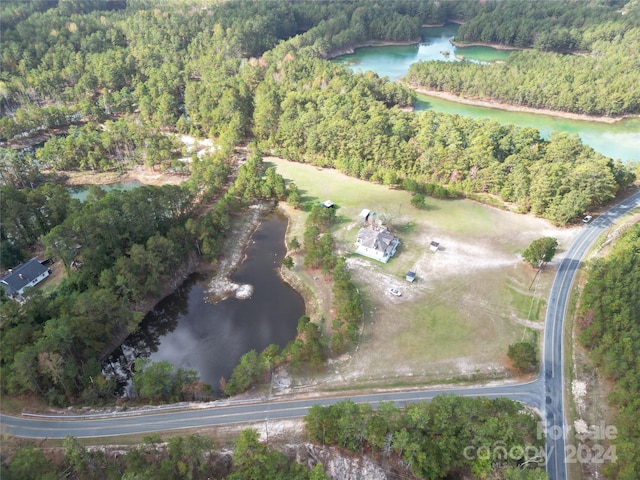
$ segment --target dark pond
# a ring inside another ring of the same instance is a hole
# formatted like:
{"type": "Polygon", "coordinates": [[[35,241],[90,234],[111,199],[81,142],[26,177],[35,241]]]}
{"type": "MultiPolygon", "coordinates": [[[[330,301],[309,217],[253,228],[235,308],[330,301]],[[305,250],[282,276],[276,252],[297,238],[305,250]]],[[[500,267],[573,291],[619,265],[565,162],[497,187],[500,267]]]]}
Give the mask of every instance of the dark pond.
{"type": "MultiPolygon", "coordinates": [[[[205,303],[207,279],[198,274],[192,275],[172,294],[159,303],[155,310],[146,315],[138,332],[130,336],[104,364],[105,372],[125,371],[124,365],[130,364],[136,357],[149,357],[154,361],[168,361],[176,367],[196,370],[203,381],[218,390],[221,377],[228,378],[242,355],[253,348],[258,352],[273,343],[282,347],[295,337],[298,319],[306,312],[303,298],[279,277],[277,271],[285,254],[284,239],[288,219],[275,211],[267,216],[255,232],[246,250],[246,258],[231,279],[240,284],[251,284],[254,288],[252,296],[244,301],[233,297],[216,304],[205,303]]],[[[121,377],[122,382],[126,382],[126,377],[121,377]]]]}

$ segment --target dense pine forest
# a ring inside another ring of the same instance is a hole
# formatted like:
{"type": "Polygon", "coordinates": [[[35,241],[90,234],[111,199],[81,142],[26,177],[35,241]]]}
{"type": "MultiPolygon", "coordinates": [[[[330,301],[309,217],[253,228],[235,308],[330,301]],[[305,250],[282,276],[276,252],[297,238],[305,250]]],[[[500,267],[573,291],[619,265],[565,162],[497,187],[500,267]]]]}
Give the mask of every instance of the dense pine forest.
{"type": "MultiPolygon", "coordinates": [[[[3,271],[39,253],[63,263],[66,277],[55,290],[30,290],[24,303],[12,302],[0,290],[2,349],[0,353],[0,394],[39,396],[51,405],[102,404],[115,400],[116,381],[101,374],[101,360],[135,328],[150,305],[190,271],[213,266],[235,215],[257,201],[294,200],[300,193],[261,161],[265,154],[339,170],[351,176],[428,195],[472,198],[542,217],[564,226],[592,207],[607,203],[636,180],[632,167],[605,157],[570,135],[556,134],[545,140],[533,129],[431,112],[411,112],[417,95],[408,87],[370,73],[356,73],[326,60],[339,52],[371,41],[418,42],[421,25],[460,21],[459,41],[499,43],[532,49],[515,54],[507,63],[494,65],[422,64],[413,68],[408,80],[429,87],[525,105],[601,115],[639,114],[640,104],[637,78],[640,6],[634,1],[547,2],[528,2],[526,10],[514,12],[513,2],[433,1],[255,1],[36,0],[0,3],[0,198],[0,267],[3,271]],[[123,172],[140,165],[190,176],[182,186],[143,187],[127,192],[91,191],[85,203],[73,199],[63,184],[66,171],[123,172]],[[184,163],[180,134],[215,140],[215,151],[184,163]],[[239,162],[238,146],[249,147],[239,162]]],[[[316,218],[308,224],[312,264],[333,275],[342,318],[333,340],[320,339],[316,326],[303,317],[287,357],[318,367],[330,351],[343,352],[353,343],[358,301],[344,263],[331,254],[331,236],[317,237],[330,219],[316,218]]],[[[242,391],[265,374],[265,362],[281,361],[280,352],[248,353],[227,393],[242,391]]],[[[171,389],[149,390],[149,399],[180,400],[197,380],[193,372],[173,371],[171,389]]],[[[419,464],[422,454],[416,440],[413,454],[402,448],[395,455],[417,471],[436,479],[458,465],[450,460],[437,469],[419,464]]],[[[70,441],[69,462],[78,478],[85,478],[83,462],[89,455],[70,441]]],[[[167,468],[198,469],[200,465],[177,466],[187,455],[182,444],[170,448],[167,468]]],[[[131,475],[137,475],[146,453],[131,454],[131,475]]],[[[28,451],[23,462],[43,465],[39,455],[28,451]]],[[[360,436],[355,449],[375,444],[360,436]]],[[[210,448],[193,439],[195,452],[210,448]]],[[[248,450],[255,452],[254,440],[247,435],[248,450]]]]}
{"type": "Polygon", "coordinates": [[[640,113],[640,87],[637,79],[640,66],[640,13],[637,2],[576,2],[567,10],[565,2],[544,2],[486,2],[481,13],[460,26],[456,36],[456,42],[489,44],[526,49],[514,53],[503,63],[484,65],[465,61],[453,64],[442,62],[418,62],[411,67],[407,80],[423,87],[511,104],[585,114],[617,116],[640,113]]]}
{"type": "MultiPolygon", "coordinates": [[[[89,11],[83,2],[63,2],[59,7],[46,9],[48,2],[29,4],[40,9],[7,29],[3,37],[3,72],[0,135],[7,145],[43,130],[59,127],[68,128],[65,138],[51,138],[31,161],[54,170],[74,169],[105,170],[141,164],[176,169],[176,143],[158,134],[158,128],[216,138],[227,149],[250,137],[257,140],[260,149],[294,160],[334,167],[360,178],[398,186],[414,181],[445,186],[459,195],[484,195],[512,205],[516,210],[543,216],[559,224],[567,223],[590,207],[610,200],[635,178],[628,169],[593,151],[575,138],[560,135],[544,140],[532,130],[428,112],[416,115],[403,110],[415,102],[413,91],[370,73],[355,74],[323,60],[334,52],[367,40],[402,41],[419,38],[419,25],[479,15],[478,5],[471,2],[351,2],[347,3],[263,2],[228,2],[208,9],[201,1],[170,3],[160,10],[142,1],[130,1],[126,6],[110,2],[111,11],[89,11]]],[[[18,158],[6,147],[1,151],[3,179],[10,184],[34,183],[38,168],[28,168],[29,156],[18,158]]],[[[632,104],[637,82],[617,76],[632,104]]],[[[574,82],[554,95],[582,92],[574,82]]],[[[2,7],[18,18],[25,13],[7,3],[2,7]]],[[[619,64],[635,73],[634,55],[619,64]]],[[[609,106],[617,96],[608,90],[601,93],[609,106]]],[[[557,60],[572,73],[574,58],[557,60]]],[[[583,37],[587,39],[595,20],[585,23],[583,37]]],[[[630,7],[626,22],[633,22],[637,8],[630,7]]],[[[606,8],[593,6],[595,16],[606,8]]],[[[598,85],[614,85],[606,81],[593,82],[598,85]]],[[[580,103],[591,97],[580,94],[580,103]]],[[[577,82],[580,75],[568,75],[577,82]]]]}
{"type": "Polygon", "coordinates": [[[69,436],[63,440],[63,457],[53,460],[48,459],[42,451],[30,444],[14,450],[12,462],[8,465],[2,464],[0,471],[4,480],[54,480],[65,478],[84,480],[113,480],[128,479],[151,480],[171,480],[178,479],[201,480],[215,479],[226,480],[258,480],[267,479],[290,480],[330,480],[320,462],[309,468],[275,449],[260,442],[255,430],[243,430],[233,446],[233,455],[206,435],[193,434],[186,436],[174,436],[164,439],[157,435],[144,436],[139,445],[116,452],[87,448],[79,440],[69,436]]]}
{"type": "Polygon", "coordinates": [[[544,449],[544,440],[536,437],[536,416],[516,402],[505,399],[468,398],[442,395],[431,401],[414,404],[401,409],[390,403],[383,403],[374,411],[370,405],[359,405],[349,401],[343,401],[331,406],[313,406],[305,418],[306,427],[312,440],[318,443],[339,446],[353,453],[366,452],[391,469],[404,470],[417,478],[445,478],[454,472],[468,471],[476,478],[485,478],[495,472],[498,463],[503,478],[546,479],[546,473],[537,467],[543,463],[540,449],[544,449]],[[490,459],[480,452],[490,444],[494,450],[490,459]],[[521,450],[515,456],[506,452],[515,452],[514,447],[521,450]],[[529,468],[521,466],[528,462],[529,468]]]}
{"type": "Polygon", "coordinates": [[[631,479],[637,477],[640,444],[638,440],[640,406],[637,395],[640,388],[640,367],[638,360],[640,353],[640,291],[640,225],[636,224],[624,233],[607,255],[594,261],[589,267],[588,278],[584,291],[579,322],[581,343],[588,348],[594,362],[604,375],[615,382],[609,398],[618,411],[613,422],[618,430],[618,436],[615,440],[618,458],[608,466],[607,474],[610,478],[631,479]]]}

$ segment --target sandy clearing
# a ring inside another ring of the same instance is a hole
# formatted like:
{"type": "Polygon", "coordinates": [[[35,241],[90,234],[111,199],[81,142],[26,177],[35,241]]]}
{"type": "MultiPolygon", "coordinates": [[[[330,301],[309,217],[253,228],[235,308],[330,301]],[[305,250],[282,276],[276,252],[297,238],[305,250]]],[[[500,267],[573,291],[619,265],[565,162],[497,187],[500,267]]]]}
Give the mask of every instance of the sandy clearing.
{"type": "Polygon", "coordinates": [[[181,184],[188,179],[188,176],[169,173],[152,169],[144,166],[138,166],[133,169],[125,173],[109,172],[84,172],[70,171],[58,172],[62,175],[66,177],[65,183],[70,186],[101,185],[106,185],[123,182],[129,180],[136,180],[143,184],[156,186],[181,184]]]}

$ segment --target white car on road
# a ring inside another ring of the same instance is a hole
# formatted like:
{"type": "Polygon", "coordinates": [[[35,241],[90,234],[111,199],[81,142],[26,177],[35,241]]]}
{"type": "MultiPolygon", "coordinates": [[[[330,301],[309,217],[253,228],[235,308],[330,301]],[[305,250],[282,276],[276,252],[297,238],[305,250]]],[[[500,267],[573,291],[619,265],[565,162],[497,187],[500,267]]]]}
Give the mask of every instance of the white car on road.
{"type": "Polygon", "coordinates": [[[394,288],[390,288],[389,291],[391,294],[396,296],[399,297],[403,294],[398,290],[394,288]]]}

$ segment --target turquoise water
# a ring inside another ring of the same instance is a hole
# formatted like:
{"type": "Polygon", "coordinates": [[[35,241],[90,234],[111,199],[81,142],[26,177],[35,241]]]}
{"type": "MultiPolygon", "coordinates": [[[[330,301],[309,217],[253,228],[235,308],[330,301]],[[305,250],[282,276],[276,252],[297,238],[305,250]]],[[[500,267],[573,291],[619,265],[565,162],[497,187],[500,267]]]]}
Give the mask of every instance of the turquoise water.
{"type": "Polygon", "coordinates": [[[498,109],[465,105],[425,95],[418,95],[418,101],[416,105],[416,111],[429,110],[477,118],[491,118],[502,124],[512,124],[523,127],[531,127],[539,130],[543,138],[547,138],[553,132],[566,132],[578,135],[584,143],[590,146],[596,151],[611,158],[626,161],[640,161],[640,119],[628,119],[612,124],[567,119],[545,115],[507,111],[498,109]]]}
{"type": "MultiPolygon", "coordinates": [[[[553,132],[565,132],[578,135],[584,143],[608,157],[625,161],[640,161],[640,119],[626,119],[613,124],[565,119],[546,115],[505,111],[499,109],[471,106],[419,94],[419,100],[416,106],[417,111],[429,109],[440,112],[478,118],[491,118],[503,124],[513,124],[524,127],[531,127],[540,131],[543,138],[547,138],[553,132]]],[[[448,25],[444,27],[428,28],[423,29],[423,41],[420,45],[402,46],[369,47],[358,49],[354,54],[338,57],[333,61],[346,65],[355,71],[372,70],[382,77],[386,76],[393,80],[401,78],[408,70],[410,65],[416,61],[427,60],[457,61],[456,55],[461,55],[468,59],[487,61],[504,60],[510,52],[486,47],[474,47],[456,48],[448,42],[455,34],[457,26],[448,25]],[[449,55],[444,55],[443,51],[450,51],[449,55]]]]}
{"type": "MultiPolygon", "coordinates": [[[[137,180],[127,180],[118,183],[103,185],[99,185],[103,190],[107,191],[116,189],[128,191],[143,185],[142,183],[137,180]]],[[[83,202],[85,201],[89,193],[90,187],[86,186],[78,186],[76,187],[70,187],[69,190],[70,196],[83,202]]]]}
{"type": "Polygon", "coordinates": [[[376,47],[365,47],[357,49],[355,53],[337,57],[334,61],[349,67],[355,71],[360,70],[364,71],[369,70],[375,71],[381,77],[386,76],[393,80],[397,80],[406,74],[411,64],[420,61],[459,61],[459,57],[463,57],[468,60],[482,62],[488,62],[506,59],[511,52],[487,47],[471,47],[457,48],[448,41],[455,35],[456,26],[448,27],[423,28],[423,43],[412,45],[399,45],[376,47]]]}

